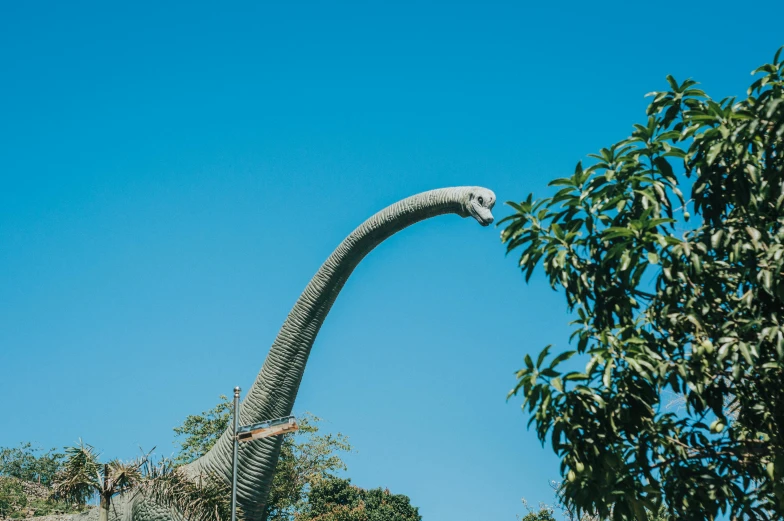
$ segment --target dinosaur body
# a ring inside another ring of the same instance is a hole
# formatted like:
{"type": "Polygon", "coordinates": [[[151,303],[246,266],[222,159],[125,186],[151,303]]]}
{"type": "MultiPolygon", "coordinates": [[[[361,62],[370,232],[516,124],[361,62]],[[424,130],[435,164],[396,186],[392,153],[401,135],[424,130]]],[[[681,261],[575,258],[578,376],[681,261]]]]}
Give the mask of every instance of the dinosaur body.
{"type": "MultiPolygon", "coordinates": [[[[240,423],[244,425],[290,415],[311,349],[322,324],[344,284],[360,261],[379,244],[397,232],[417,222],[443,214],[456,214],[463,217],[472,216],[484,227],[493,221],[491,210],[495,202],[493,191],[478,187],[456,187],[429,191],[404,199],[375,214],[351,233],[326,260],[300,296],[281,328],[255,381],[241,404],[240,423]]],[[[281,437],[271,437],[243,444],[239,460],[238,502],[249,521],[262,520],[269,491],[282,442],[281,437]]],[[[189,465],[188,470],[194,474],[205,473],[220,477],[230,484],[232,472],[233,427],[231,425],[209,452],[189,465]]],[[[115,515],[127,521],[167,521],[166,512],[144,501],[135,500],[135,505],[118,504],[115,515]]]]}

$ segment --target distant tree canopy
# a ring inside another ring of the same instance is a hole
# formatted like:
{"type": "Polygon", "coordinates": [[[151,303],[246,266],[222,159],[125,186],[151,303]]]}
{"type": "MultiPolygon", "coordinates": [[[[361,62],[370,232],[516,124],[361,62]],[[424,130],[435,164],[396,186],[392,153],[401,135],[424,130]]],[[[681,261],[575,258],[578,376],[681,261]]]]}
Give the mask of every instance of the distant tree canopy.
{"type": "Polygon", "coordinates": [[[545,508],[543,508],[538,511],[530,512],[520,518],[519,517],[520,521],[557,521],[554,516],[552,510],[545,508]]]}
{"type": "Polygon", "coordinates": [[[521,393],[541,442],[548,440],[561,460],[564,504],[604,518],[641,520],[664,504],[677,519],[714,519],[722,514],[739,519],[770,520],[784,518],[784,134],[784,66],[779,49],[772,62],[759,68],[745,99],[711,100],[691,79],[681,83],[668,76],[669,90],[654,93],[644,124],[635,125],[631,137],[591,155],[591,165],[578,164],[573,175],[550,183],[561,188],[553,197],[510,204],[516,212],[506,219],[502,237],[509,252],[518,250],[526,281],[540,265],[553,287],[564,291],[569,308],[575,311],[572,336],[577,348],[551,358],[548,345],[535,359],[527,355],[513,393],[521,393]],[[584,372],[561,372],[559,364],[577,352],[588,359],[584,372]],[[682,399],[683,411],[664,407],[673,397],[682,399]]]}
{"type": "Polygon", "coordinates": [[[408,496],[391,494],[388,490],[377,489],[365,490],[351,485],[350,480],[333,477],[328,477],[319,481],[310,489],[307,502],[303,505],[303,509],[295,515],[294,520],[299,521],[421,521],[421,517],[418,513],[418,509],[411,505],[408,496]]]}
{"type": "Polygon", "coordinates": [[[64,453],[57,452],[54,448],[47,451],[33,447],[31,443],[23,443],[18,447],[0,447],[0,476],[14,477],[24,481],[39,483],[45,485],[50,485],[61,466],[65,457],[64,453]]]}
{"type": "Polygon", "coordinates": [[[180,448],[174,460],[177,463],[189,463],[205,454],[211,449],[228,426],[230,421],[232,404],[225,395],[220,395],[218,404],[214,407],[197,415],[188,415],[180,426],[173,428],[176,437],[180,437],[180,448]]]}

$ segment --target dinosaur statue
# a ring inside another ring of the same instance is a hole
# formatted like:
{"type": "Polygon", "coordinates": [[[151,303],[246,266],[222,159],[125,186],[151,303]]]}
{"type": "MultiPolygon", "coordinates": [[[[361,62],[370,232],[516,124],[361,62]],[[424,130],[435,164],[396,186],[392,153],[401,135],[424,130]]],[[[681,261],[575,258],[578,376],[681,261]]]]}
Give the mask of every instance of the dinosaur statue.
{"type": "MultiPolygon", "coordinates": [[[[360,261],[379,244],[397,232],[417,222],[443,214],[456,214],[462,217],[472,216],[484,227],[493,221],[491,210],[496,202],[494,192],[480,187],[455,187],[428,191],[402,200],[373,215],[349,235],[326,260],[302,293],[282,326],[256,379],[241,405],[240,424],[244,425],[290,415],[311,349],[322,324],[346,281],[360,261]]],[[[270,437],[243,444],[239,459],[238,502],[248,521],[261,520],[281,447],[282,437],[270,437]]],[[[231,483],[234,427],[230,426],[207,454],[188,465],[188,472],[218,476],[231,483]]],[[[134,505],[116,505],[116,516],[135,521],[163,521],[170,517],[165,510],[147,501],[136,501],[134,505]]]]}

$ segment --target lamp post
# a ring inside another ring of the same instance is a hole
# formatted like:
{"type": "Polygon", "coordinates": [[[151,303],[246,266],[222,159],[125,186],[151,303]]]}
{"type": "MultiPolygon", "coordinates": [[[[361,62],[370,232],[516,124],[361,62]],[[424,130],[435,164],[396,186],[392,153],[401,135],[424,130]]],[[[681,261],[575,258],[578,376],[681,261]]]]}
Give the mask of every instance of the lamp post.
{"type": "Polygon", "coordinates": [[[233,424],[233,455],[232,478],[231,517],[231,521],[236,521],[236,504],[238,473],[238,454],[240,442],[249,442],[255,439],[259,439],[268,437],[281,435],[298,430],[298,425],[294,416],[289,416],[278,418],[244,426],[239,427],[239,409],[240,387],[234,387],[233,424]]]}
{"type": "Polygon", "coordinates": [[[239,401],[241,388],[238,386],[234,388],[233,417],[233,467],[232,484],[231,507],[231,521],[236,521],[236,502],[237,492],[238,470],[238,460],[239,440],[237,434],[239,426],[239,401]]]}

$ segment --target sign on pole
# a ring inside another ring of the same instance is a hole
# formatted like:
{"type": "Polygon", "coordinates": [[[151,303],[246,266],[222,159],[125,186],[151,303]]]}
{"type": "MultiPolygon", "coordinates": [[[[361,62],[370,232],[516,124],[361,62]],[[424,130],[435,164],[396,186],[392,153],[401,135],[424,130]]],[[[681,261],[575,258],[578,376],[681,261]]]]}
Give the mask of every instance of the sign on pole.
{"type": "Polygon", "coordinates": [[[286,416],[286,417],[269,420],[259,423],[240,427],[237,432],[237,438],[239,442],[245,442],[257,439],[280,435],[298,430],[298,425],[294,416],[286,416]]]}

